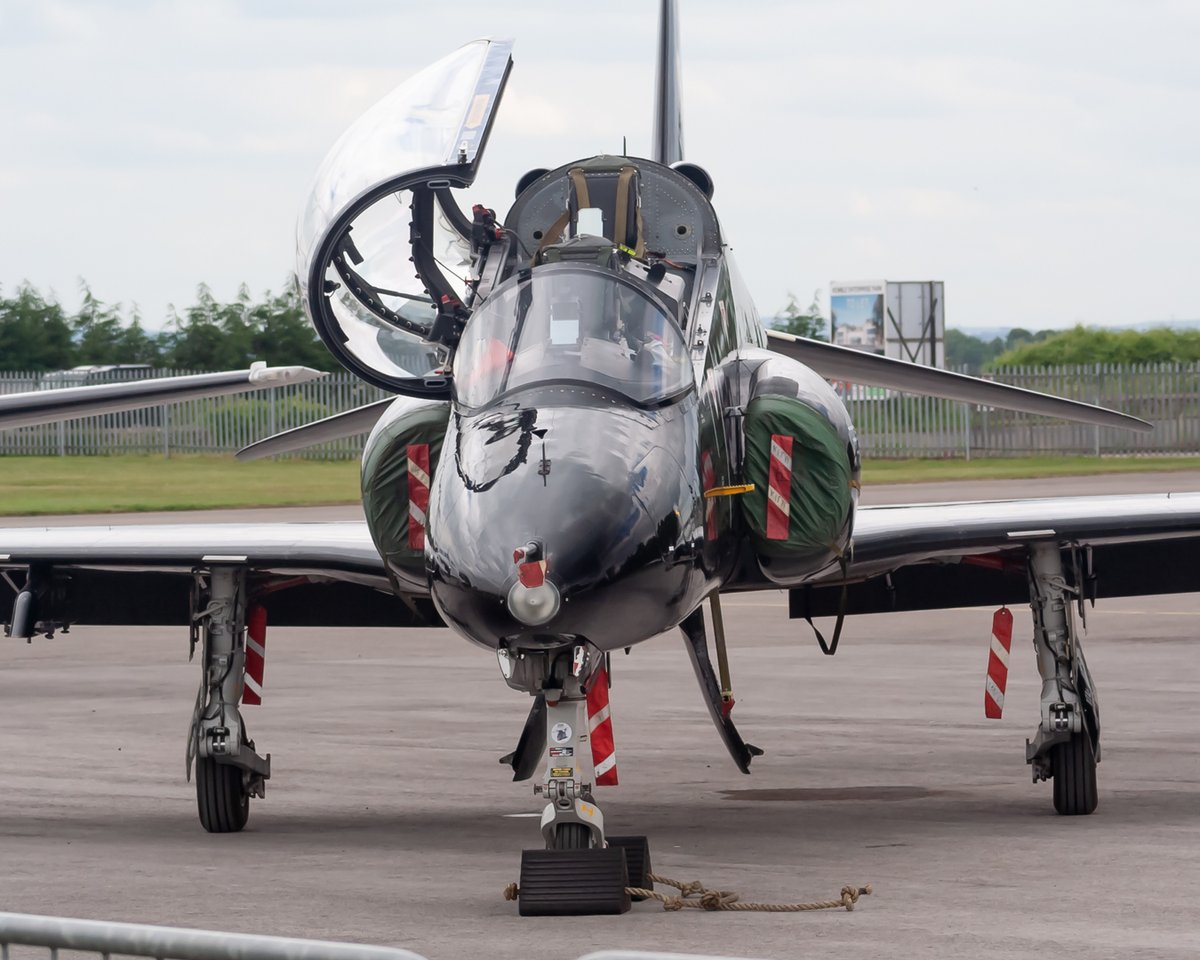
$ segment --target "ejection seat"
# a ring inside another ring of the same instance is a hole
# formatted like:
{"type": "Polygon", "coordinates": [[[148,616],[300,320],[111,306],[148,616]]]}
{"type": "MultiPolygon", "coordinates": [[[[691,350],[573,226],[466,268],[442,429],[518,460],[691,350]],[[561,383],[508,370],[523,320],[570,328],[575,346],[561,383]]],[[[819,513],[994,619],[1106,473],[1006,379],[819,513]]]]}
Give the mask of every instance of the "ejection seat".
{"type": "Polygon", "coordinates": [[[600,211],[603,237],[630,256],[642,257],[645,252],[642,224],[638,168],[623,157],[597,157],[580,163],[568,170],[567,204],[560,216],[545,229],[534,259],[535,264],[546,261],[546,249],[579,235],[580,210],[595,209],[600,211]]]}
{"type": "Polygon", "coordinates": [[[683,327],[686,323],[686,282],[682,276],[669,272],[665,263],[647,264],[641,204],[639,172],[636,165],[625,157],[597,157],[577,164],[567,170],[567,201],[561,214],[544,230],[532,259],[533,266],[556,262],[590,262],[613,269],[623,270],[656,288],[673,306],[676,319],[683,327]],[[594,235],[594,214],[592,231],[587,233],[581,211],[599,210],[601,236],[594,235]]]}

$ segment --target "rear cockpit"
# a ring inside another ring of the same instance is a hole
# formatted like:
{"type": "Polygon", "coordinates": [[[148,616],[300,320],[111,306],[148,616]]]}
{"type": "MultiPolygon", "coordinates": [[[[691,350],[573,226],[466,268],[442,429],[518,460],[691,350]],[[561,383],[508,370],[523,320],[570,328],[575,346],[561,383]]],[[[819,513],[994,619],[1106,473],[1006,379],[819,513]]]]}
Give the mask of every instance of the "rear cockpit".
{"type": "Polygon", "coordinates": [[[646,160],[622,156],[598,156],[544,173],[522,189],[505,221],[504,227],[515,239],[515,261],[518,269],[554,262],[603,258],[605,240],[628,271],[651,283],[680,305],[677,319],[686,327],[697,264],[704,258],[718,255],[721,246],[720,231],[713,208],[697,183],[684,174],[699,168],[689,167],[683,173],[646,160]]]}

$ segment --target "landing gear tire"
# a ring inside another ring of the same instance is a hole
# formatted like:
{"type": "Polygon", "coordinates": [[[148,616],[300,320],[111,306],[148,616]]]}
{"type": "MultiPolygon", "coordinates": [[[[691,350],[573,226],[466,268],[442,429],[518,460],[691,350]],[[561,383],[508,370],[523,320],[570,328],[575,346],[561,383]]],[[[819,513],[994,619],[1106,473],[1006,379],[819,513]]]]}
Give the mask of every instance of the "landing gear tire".
{"type": "Polygon", "coordinates": [[[585,824],[568,822],[558,825],[555,834],[553,849],[560,850],[585,850],[591,848],[591,831],[585,824]]]}
{"type": "Polygon", "coordinates": [[[220,764],[209,758],[196,758],[196,782],[199,818],[204,829],[211,833],[229,833],[241,831],[247,823],[250,797],[245,785],[243,772],[239,767],[229,764],[220,764]]]}
{"type": "Polygon", "coordinates": [[[1098,805],[1098,796],[1095,755],[1091,739],[1086,731],[1072,736],[1068,741],[1054,746],[1051,750],[1053,777],[1053,800],[1056,813],[1068,816],[1092,814],[1098,805]]]}

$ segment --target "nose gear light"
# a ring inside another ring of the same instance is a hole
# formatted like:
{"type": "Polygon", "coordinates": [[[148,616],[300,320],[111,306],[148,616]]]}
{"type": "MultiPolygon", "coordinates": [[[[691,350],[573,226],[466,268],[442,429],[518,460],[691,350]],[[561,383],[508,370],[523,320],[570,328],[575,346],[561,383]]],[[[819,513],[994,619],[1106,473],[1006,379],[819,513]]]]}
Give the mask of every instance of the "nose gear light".
{"type": "Polygon", "coordinates": [[[509,609],[514,618],[528,626],[540,626],[550,621],[559,611],[561,604],[560,593],[551,581],[544,580],[539,586],[529,587],[520,581],[514,583],[508,594],[507,601],[509,609]]]}
{"type": "Polygon", "coordinates": [[[551,620],[560,610],[561,598],[557,587],[545,578],[549,563],[543,557],[543,548],[540,542],[532,541],[514,550],[513,559],[518,569],[518,580],[510,589],[507,599],[508,607],[514,618],[528,626],[540,626],[551,620]]]}

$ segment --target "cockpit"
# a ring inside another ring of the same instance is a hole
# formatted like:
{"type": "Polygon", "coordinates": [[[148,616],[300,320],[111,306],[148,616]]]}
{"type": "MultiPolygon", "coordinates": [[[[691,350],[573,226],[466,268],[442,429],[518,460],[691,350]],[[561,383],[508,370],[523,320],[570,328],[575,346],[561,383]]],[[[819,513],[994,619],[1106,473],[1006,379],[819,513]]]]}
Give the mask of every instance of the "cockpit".
{"type": "Polygon", "coordinates": [[[586,384],[650,406],[679,396],[694,382],[688,345],[696,340],[692,320],[701,301],[711,310],[712,290],[699,291],[700,268],[721,255],[720,231],[710,202],[711,183],[699,168],[673,168],[627,156],[600,156],[522,177],[515,202],[503,220],[479,203],[466,213],[455,196],[472,185],[511,66],[511,43],[479,40],[445,58],[402,85],[358,120],[336,144],[319,171],[298,231],[297,272],[305,307],[321,339],[342,364],[372,384],[403,394],[450,399],[475,409],[534,381],[586,384]]]}
{"type": "Polygon", "coordinates": [[[516,276],[495,292],[472,314],[461,337],[452,367],[456,400],[475,409],[530,385],[585,385],[622,396],[638,405],[657,405],[680,396],[693,382],[685,341],[667,303],[636,279],[625,277],[597,265],[560,264],[516,276]]]}

